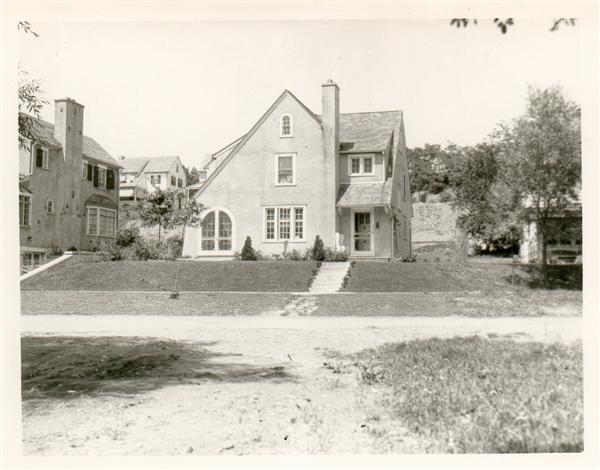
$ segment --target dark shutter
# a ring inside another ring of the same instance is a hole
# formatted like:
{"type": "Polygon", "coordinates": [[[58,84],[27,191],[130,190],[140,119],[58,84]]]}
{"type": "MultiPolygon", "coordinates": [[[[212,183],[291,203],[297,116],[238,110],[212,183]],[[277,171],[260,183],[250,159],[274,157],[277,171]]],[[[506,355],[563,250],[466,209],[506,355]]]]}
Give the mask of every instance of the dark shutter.
{"type": "Polygon", "coordinates": [[[36,166],[41,168],[42,166],[43,168],[43,150],[39,148],[36,148],[36,166]]]}
{"type": "Polygon", "coordinates": [[[107,169],[107,182],[106,180],[107,189],[110,190],[114,189],[115,185],[114,176],[114,171],[111,169],[107,169]]]}
{"type": "Polygon", "coordinates": [[[88,163],[87,166],[87,179],[88,181],[92,181],[93,177],[93,167],[92,165],[88,163]]]}
{"type": "Polygon", "coordinates": [[[98,187],[99,172],[99,168],[96,166],[94,166],[93,169],[93,187],[98,187]]]}

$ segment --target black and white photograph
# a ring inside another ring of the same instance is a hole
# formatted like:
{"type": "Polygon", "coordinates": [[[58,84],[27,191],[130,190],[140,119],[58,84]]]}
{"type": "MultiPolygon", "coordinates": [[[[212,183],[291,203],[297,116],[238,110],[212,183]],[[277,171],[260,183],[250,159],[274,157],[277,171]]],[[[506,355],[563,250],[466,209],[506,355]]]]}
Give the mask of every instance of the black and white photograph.
{"type": "Polygon", "coordinates": [[[273,457],[277,468],[324,465],[371,468],[384,464],[468,465],[470,457],[485,465],[531,465],[595,468],[598,463],[597,265],[598,87],[598,25],[597,2],[497,4],[491,3],[307,3],[3,2],[2,181],[3,467],[63,466],[128,465],[161,456],[163,466],[192,465],[264,465],[273,457]]]}

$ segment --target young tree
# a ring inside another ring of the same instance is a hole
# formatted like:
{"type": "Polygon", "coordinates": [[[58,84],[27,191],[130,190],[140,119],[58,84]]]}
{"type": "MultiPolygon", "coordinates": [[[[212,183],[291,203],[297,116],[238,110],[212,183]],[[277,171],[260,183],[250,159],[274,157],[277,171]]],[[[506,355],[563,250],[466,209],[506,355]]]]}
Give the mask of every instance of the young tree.
{"type": "Polygon", "coordinates": [[[139,211],[140,220],[144,226],[153,226],[158,225],[158,239],[160,244],[161,238],[161,232],[163,228],[168,228],[173,225],[175,208],[174,193],[170,191],[165,191],[157,189],[149,195],[139,211]]]}
{"type": "Polygon", "coordinates": [[[175,212],[172,219],[171,226],[182,226],[182,240],[185,240],[185,232],[187,227],[195,227],[201,224],[201,214],[204,209],[203,205],[194,199],[189,199],[183,207],[183,208],[175,212]]]}
{"type": "Polygon", "coordinates": [[[500,128],[497,135],[502,151],[505,168],[502,175],[506,184],[521,203],[518,209],[518,214],[523,222],[532,221],[537,224],[541,249],[541,260],[544,283],[548,285],[547,258],[546,247],[553,228],[552,220],[561,215],[565,209],[576,197],[581,178],[581,111],[579,105],[566,99],[559,86],[546,89],[529,88],[526,113],[511,124],[500,128]]]}

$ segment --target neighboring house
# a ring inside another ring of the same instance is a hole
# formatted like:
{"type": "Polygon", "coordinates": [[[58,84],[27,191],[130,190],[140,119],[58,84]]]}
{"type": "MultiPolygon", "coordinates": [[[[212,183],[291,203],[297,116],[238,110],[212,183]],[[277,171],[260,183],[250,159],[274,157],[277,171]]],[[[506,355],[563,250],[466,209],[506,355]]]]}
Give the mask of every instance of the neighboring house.
{"type": "Polygon", "coordinates": [[[279,254],[296,249],[302,251],[312,246],[316,235],[322,238],[326,246],[348,252],[350,256],[389,259],[410,256],[412,208],[406,154],[403,115],[400,111],[339,114],[339,87],[329,80],[322,87],[322,115],[314,114],[288,90],[284,91],[248,133],[212,155],[200,169],[207,170],[207,178],[193,196],[206,207],[200,228],[187,228],[183,256],[201,257],[218,256],[227,257],[240,250],[247,235],[252,238],[254,248],[268,254],[279,254]]]}
{"type": "MultiPolygon", "coordinates": [[[[582,217],[581,188],[578,188],[577,197],[569,203],[565,209],[561,211],[560,216],[554,217],[549,220],[551,234],[547,242],[547,258],[549,263],[581,262],[582,256],[582,217]]],[[[519,255],[522,262],[540,262],[542,257],[542,244],[537,222],[533,221],[523,226],[519,255]]]]}
{"type": "Polygon", "coordinates": [[[118,162],[124,167],[120,179],[120,204],[123,209],[135,207],[157,188],[164,190],[169,190],[177,192],[177,204],[180,209],[184,205],[186,198],[186,175],[182,164],[178,156],[129,158],[121,156],[118,162]]]}
{"type": "Polygon", "coordinates": [[[118,182],[120,165],[93,139],[83,134],[83,120],[84,106],[69,98],[55,100],[55,124],[31,117],[33,140],[24,139],[25,147],[19,146],[19,205],[20,247],[22,266],[26,269],[45,262],[48,254],[71,249],[90,250],[99,247],[102,241],[115,238],[117,224],[119,192],[118,182]]]}

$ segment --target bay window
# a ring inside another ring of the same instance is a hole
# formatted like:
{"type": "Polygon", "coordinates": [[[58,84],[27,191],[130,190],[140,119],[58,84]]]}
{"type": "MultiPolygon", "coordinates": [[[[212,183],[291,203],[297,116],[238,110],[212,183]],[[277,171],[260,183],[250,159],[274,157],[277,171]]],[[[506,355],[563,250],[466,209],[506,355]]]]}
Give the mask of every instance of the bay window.
{"type": "Polygon", "coordinates": [[[88,207],[87,212],[87,233],[88,235],[114,238],[116,230],[116,212],[115,210],[98,207],[88,207]]]}

